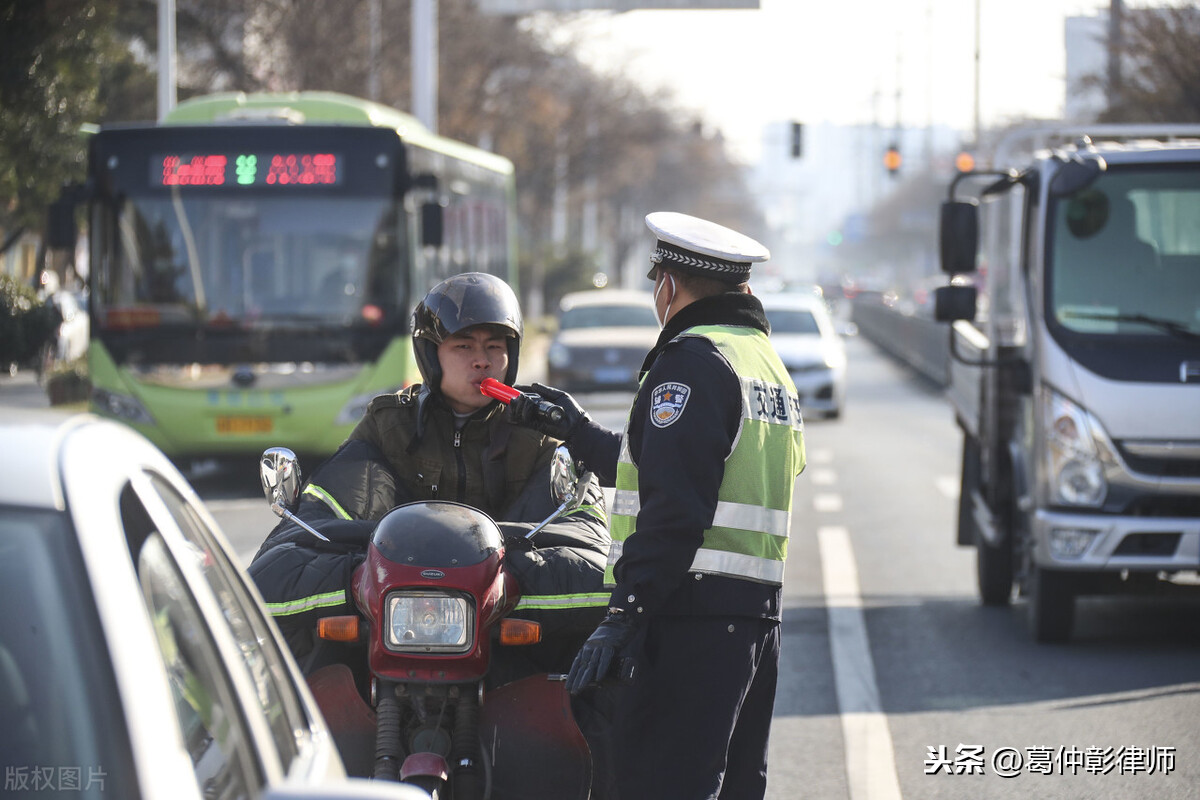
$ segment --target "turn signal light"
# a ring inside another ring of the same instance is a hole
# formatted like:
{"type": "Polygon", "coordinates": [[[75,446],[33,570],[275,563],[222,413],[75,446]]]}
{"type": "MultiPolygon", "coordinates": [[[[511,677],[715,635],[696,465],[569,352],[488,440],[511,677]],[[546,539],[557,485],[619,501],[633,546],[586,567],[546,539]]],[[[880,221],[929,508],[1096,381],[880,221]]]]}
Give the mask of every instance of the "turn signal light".
{"type": "Polygon", "coordinates": [[[319,619],[317,625],[318,638],[331,641],[346,642],[354,642],[359,640],[359,625],[360,617],[350,615],[346,616],[327,617],[319,619]]]}
{"type": "Polygon", "coordinates": [[[501,620],[499,632],[499,642],[503,645],[532,645],[541,641],[540,623],[521,619],[506,618],[501,620]]]}

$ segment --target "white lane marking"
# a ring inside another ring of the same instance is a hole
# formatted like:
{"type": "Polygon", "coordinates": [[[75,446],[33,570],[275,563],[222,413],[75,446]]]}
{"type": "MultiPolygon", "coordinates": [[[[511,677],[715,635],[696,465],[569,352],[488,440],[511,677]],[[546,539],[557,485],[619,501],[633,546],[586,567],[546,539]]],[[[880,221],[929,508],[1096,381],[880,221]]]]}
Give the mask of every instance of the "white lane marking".
{"type": "Polygon", "coordinates": [[[806,464],[830,464],[833,460],[833,450],[829,448],[818,448],[806,450],[806,464]]]}
{"type": "Polygon", "coordinates": [[[837,475],[836,470],[829,468],[815,468],[808,477],[813,485],[826,486],[835,484],[837,480],[837,475]]]}
{"type": "Polygon", "coordinates": [[[943,475],[935,478],[935,486],[939,492],[949,499],[957,499],[960,492],[960,483],[958,477],[947,475],[943,475]]]}
{"type": "Polygon", "coordinates": [[[843,506],[842,498],[840,494],[832,493],[820,493],[813,496],[813,505],[815,510],[819,512],[837,512],[842,510],[843,506]]]}
{"type": "Polygon", "coordinates": [[[901,796],[894,759],[894,749],[886,716],[882,710],[865,624],[856,565],[847,529],[839,526],[828,526],[817,529],[836,687],[843,732],[849,800],[900,800],[901,796]]]}

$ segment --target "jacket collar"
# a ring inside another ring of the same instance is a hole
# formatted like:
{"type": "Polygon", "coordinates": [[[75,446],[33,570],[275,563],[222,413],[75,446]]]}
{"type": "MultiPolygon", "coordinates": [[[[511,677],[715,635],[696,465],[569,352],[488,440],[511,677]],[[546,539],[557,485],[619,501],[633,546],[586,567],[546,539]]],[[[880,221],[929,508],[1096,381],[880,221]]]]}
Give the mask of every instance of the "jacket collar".
{"type": "Polygon", "coordinates": [[[665,325],[655,345],[648,354],[641,368],[641,375],[645,374],[666,345],[685,330],[700,325],[711,325],[751,327],[769,335],[770,327],[760,301],[753,295],[735,292],[727,292],[694,301],[678,311],[665,325]]]}

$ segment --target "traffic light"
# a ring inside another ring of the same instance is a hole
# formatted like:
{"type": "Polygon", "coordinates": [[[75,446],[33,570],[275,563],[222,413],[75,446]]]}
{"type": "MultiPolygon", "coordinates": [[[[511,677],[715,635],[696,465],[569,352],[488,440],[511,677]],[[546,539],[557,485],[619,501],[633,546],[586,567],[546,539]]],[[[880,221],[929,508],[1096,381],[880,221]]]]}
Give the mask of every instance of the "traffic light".
{"type": "Polygon", "coordinates": [[[791,157],[797,159],[801,157],[803,152],[803,124],[799,122],[791,122],[791,157]]]}
{"type": "Polygon", "coordinates": [[[964,150],[957,155],[955,161],[955,166],[958,171],[963,173],[972,171],[975,166],[975,159],[972,153],[964,150]]]}
{"type": "Polygon", "coordinates": [[[895,176],[898,172],[902,163],[902,158],[899,150],[897,144],[891,144],[885,152],[883,161],[885,167],[891,176],[895,176]]]}

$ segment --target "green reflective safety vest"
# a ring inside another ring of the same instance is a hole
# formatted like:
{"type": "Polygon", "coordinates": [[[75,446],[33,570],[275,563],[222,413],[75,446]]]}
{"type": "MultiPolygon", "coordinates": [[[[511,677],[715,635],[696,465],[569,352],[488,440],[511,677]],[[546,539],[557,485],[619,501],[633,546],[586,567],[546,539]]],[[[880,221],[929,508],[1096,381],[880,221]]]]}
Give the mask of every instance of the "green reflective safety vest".
{"type": "MultiPolygon", "coordinates": [[[[725,463],[713,525],[703,533],[703,543],[690,566],[690,572],[720,575],[782,586],[795,478],[806,466],[798,392],[764,332],[750,327],[698,326],[684,331],[676,339],[694,335],[709,340],[726,359],[741,382],[742,417],[732,450],[725,463]]],[[[605,578],[608,585],[615,585],[614,567],[621,555],[625,540],[634,533],[639,509],[638,472],[628,449],[628,421],[617,466],[616,485],[611,527],[612,543],[605,578]]]]}

